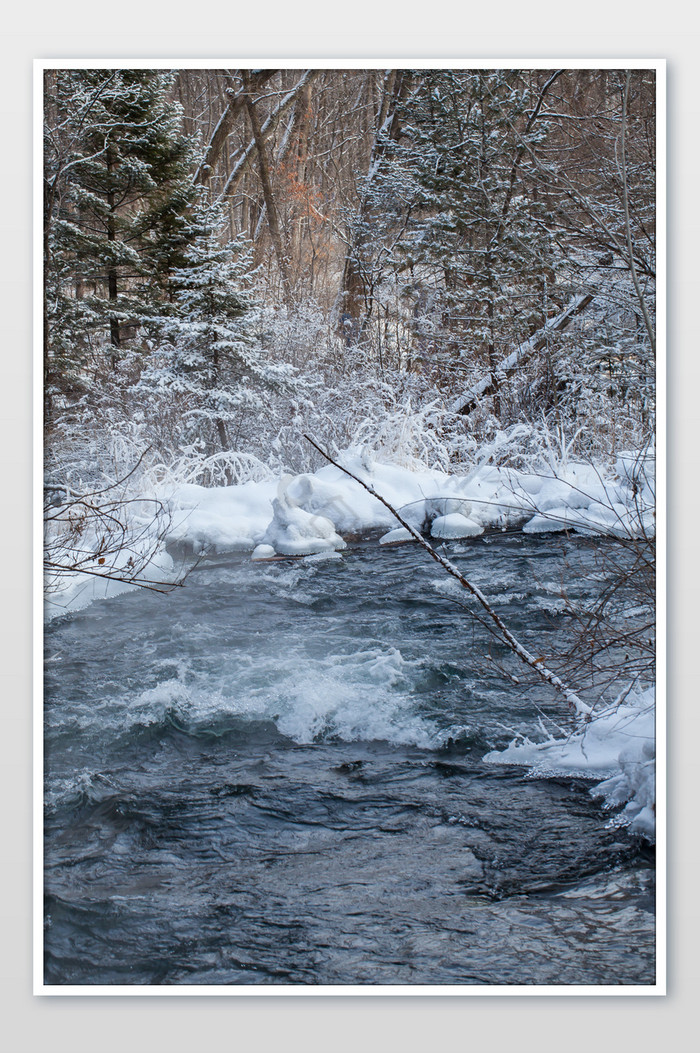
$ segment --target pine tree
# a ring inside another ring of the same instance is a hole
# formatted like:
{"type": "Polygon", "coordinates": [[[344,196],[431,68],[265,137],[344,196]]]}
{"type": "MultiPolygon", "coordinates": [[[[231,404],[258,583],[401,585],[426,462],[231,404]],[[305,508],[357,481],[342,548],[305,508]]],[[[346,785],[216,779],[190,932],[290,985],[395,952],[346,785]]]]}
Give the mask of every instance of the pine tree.
{"type": "Polygon", "coordinates": [[[235,440],[235,433],[245,415],[265,412],[264,389],[288,386],[293,371],[288,366],[271,362],[259,343],[258,312],[253,299],[252,249],[242,238],[222,243],[225,217],[219,207],[198,205],[193,211],[187,232],[189,242],[181,266],[171,271],[172,299],[168,312],[153,324],[161,350],[151,355],[139,384],[140,395],[154,394],[162,404],[163,396],[168,402],[173,426],[181,443],[198,443],[207,454],[230,450],[235,440]]]}
{"type": "Polygon", "coordinates": [[[53,70],[47,93],[45,172],[45,272],[46,276],[45,349],[47,391],[68,389],[79,381],[86,358],[99,345],[111,343],[114,364],[122,348],[169,295],[171,271],[182,262],[187,240],[187,212],[192,200],[192,143],[180,132],[180,110],[169,98],[173,74],[156,70],[82,70],[53,70]]]}
{"type": "Polygon", "coordinates": [[[420,353],[441,370],[497,368],[500,355],[542,323],[552,272],[551,240],[546,230],[542,206],[529,191],[524,175],[529,150],[535,150],[547,127],[540,123],[525,131],[534,95],[518,71],[485,71],[437,70],[414,74],[415,89],[401,114],[402,140],[391,148],[373,187],[375,224],[384,229],[390,217],[400,234],[389,251],[386,232],[378,239],[413,306],[413,332],[420,353]]]}

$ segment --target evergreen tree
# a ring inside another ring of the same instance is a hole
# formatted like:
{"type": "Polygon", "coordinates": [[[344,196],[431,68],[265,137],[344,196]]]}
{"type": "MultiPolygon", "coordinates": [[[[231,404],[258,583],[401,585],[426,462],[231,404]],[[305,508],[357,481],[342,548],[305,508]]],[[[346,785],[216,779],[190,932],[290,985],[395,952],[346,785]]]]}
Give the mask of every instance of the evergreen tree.
{"type": "Polygon", "coordinates": [[[169,404],[170,426],[182,443],[199,443],[207,453],[230,450],[244,415],[251,413],[261,414],[265,408],[264,389],[283,387],[290,382],[292,369],[270,361],[260,342],[257,323],[258,313],[253,300],[252,251],[242,238],[222,243],[224,217],[219,207],[196,206],[187,229],[188,242],[182,265],[171,272],[172,300],[168,312],[153,324],[161,349],[150,356],[139,384],[141,394],[157,395],[163,416],[163,400],[169,404]]]}
{"type": "Polygon", "coordinates": [[[45,341],[47,390],[69,388],[79,377],[87,355],[96,346],[109,341],[115,363],[121,349],[169,295],[171,271],[182,262],[187,240],[186,214],[193,195],[191,173],[192,147],[180,130],[180,110],[169,98],[173,74],[150,70],[55,70],[47,95],[45,171],[45,256],[46,278],[45,341]]]}
{"type": "Polygon", "coordinates": [[[366,242],[382,248],[413,305],[413,332],[420,353],[442,368],[474,368],[474,361],[496,370],[501,353],[529,335],[543,319],[553,276],[551,247],[542,208],[524,178],[529,150],[535,150],[547,127],[540,123],[525,131],[533,105],[533,93],[518,71],[485,71],[436,70],[414,75],[415,88],[401,114],[402,138],[388,153],[373,187],[375,222],[379,236],[366,242]],[[389,220],[399,234],[390,249],[389,220]]]}

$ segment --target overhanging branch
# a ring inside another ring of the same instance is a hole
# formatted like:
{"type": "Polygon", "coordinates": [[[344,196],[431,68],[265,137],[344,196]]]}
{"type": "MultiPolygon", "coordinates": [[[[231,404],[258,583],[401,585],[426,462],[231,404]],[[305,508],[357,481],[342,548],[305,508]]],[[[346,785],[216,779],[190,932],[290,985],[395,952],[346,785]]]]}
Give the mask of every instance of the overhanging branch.
{"type": "Polygon", "coordinates": [[[527,665],[552,687],[564,695],[572,712],[578,716],[590,719],[592,707],[587,704],[556,674],[545,665],[542,657],[536,657],[516,639],[496,612],[480,589],[466,578],[456,566],[444,557],[424,538],[422,534],[408,523],[395,508],[370,485],[336,461],[312,439],[308,435],[304,435],[305,439],[330,463],[356,482],[385,506],[397,520],[443,569],[458,581],[462,587],[474,597],[489,619],[495,633],[523,663],[527,665]]]}

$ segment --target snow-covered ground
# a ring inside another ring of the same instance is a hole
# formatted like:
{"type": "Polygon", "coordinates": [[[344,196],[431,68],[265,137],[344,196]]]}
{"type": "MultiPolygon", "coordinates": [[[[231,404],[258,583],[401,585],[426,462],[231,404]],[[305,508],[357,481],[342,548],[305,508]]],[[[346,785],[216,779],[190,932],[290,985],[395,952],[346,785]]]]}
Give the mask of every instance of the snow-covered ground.
{"type": "MultiPolygon", "coordinates": [[[[370,485],[400,512],[407,522],[439,539],[469,537],[487,530],[520,527],[527,532],[575,530],[580,533],[631,536],[654,533],[653,469],[650,461],[629,453],[619,456],[614,472],[606,476],[594,465],[571,462],[552,473],[528,473],[484,464],[464,475],[412,468],[376,462],[366,448],[347,451],[338,461],[370,485]]],[[[252,551],[260,544],[280,555],[303,555],[346,547],[343,537],[371,529],[394,530],[398,524],[389,509],[332,464],[313,473],[211,489],[189,484],[157,495],[169,504],[173,519],[169,540],[187,543],[196,552],[252,551]]],[[[383,540],[403,540],[403,533],[383,540]]]]}

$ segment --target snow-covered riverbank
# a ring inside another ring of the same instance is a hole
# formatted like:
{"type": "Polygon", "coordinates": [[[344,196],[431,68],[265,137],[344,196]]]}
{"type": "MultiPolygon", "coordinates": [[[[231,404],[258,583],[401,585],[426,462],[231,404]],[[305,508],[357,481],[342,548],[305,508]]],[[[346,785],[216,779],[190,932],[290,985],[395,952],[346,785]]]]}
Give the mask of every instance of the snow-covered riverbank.
{"type": "MultiPolygon", "coordinates": [[[[415,527],[439,540],[471,537],[488,530],[519,528],[528,533],[573,530],[581,534],[632,537],[655,533],[654,472],[652,459],[633,453],[620,454],[613,471],[604,471],[596,465],[572,462],[536,474],[482,463],[465,474],[377,462],[366,447],[344,452],[338,461],[372,486],[415,527]]],[[[383,543],[406,540],[405,532],[384,505],[333,465],[327,465],[312,474],[288,475],[211,488],[190,484],[162,484],[155,494],[141,495],[150,502],[154,495],[167,511],[170,523],[162,538],[172,548],[198,555],[203,553],[250,552],[254,558],[307,555],[345,548],[345,539],[369,530],[384,530],[383,543]]],[[[63,575],[60,590],[47,598],[47,618],[86,606],[95,599],[115,595],[131,587],[118,579],[132,555],[127,547],[106,562],[96,551],[94,565],[83,563],[87,572],[63,575]]],[[[170,554],[157,550],[148,568],[151,580],[166,583],[176,571],[170,554]]],[[[141,550],[145,544],[150,504],[143,520],[136,519],[141,550]]],[[[89,539],[82,538],[82,549],[89,547],[89,539]]]]}
{"type": "Polygon", "coordinates": [[[602,779],[592,790],[593,795],[603,799],[607,808],[625,807],[610,822],[623,826],[651,841],[655,840],[656,800],[655,777],[655,692],[653,688],[640,691],[633,691],[621,702],[601,709],[590,723],[585,724],[573,734],[556,737],[544,731],[542,741],[534,742],[527,739],[514,740],[508,748],[488,753],[484,759],[490,763],[504,765],[512,764],[527,767],[532,777],[566,776],[602,779]]]}
{"type": "MultiPolygon", "coordinates": [[[[429,469],[415,470],[375,461],[366,449],[346,452],[339,461],[375,489],[413,525],[437,538],[471,537],[486,530],[519,527],[530,533],[564,530],[625,537],[654,533],[653,469],[650,462],[630,453],[619,456],[614,472],[606,476],[593,464],[571,463],[548,475],[483,465],[462,476],[429,469]]],[[[188,543],[195,552],[252,551],[262,543],[271,554],[304,555],[344,546],[343,536],[375,528],[395,529],[397,522],[385,506],[337,468],[329,464],[315,473],[213,489],[188,485],[162,497],[168,500],[174,516],[170,539],[188,543]]]]}

